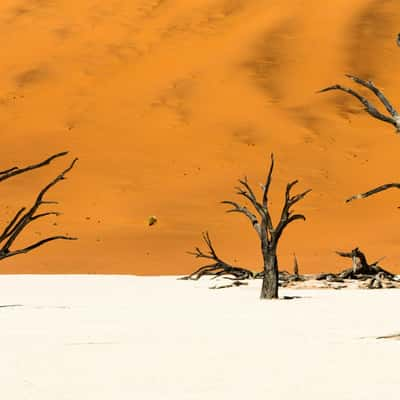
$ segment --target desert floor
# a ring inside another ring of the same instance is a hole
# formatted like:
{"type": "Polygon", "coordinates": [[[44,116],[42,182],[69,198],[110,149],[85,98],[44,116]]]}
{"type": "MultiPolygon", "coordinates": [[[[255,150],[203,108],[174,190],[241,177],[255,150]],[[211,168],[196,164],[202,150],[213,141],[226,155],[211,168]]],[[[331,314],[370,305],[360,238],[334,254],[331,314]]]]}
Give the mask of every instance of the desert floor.
{"type": "Polygon", "coordinates": [[[4,276],[0,281],[0,383],[2,396],[8,400],[35,399],[46,400],[107,399],[176,400],[259,399],[300,400],[329,399],[356,400],[397,399],[400,388],[398,369],[400,342],[392,339],[376,339],[376,337],[400,333],[400,326],[396,310],[400,300],[400,290],[281,290],[281,294],[300,296],[292,300],[259,301],[259,281],[247,287],[212,291],[203,286],[205,282],[178,281],[172,277],[83,276],[4,276]]]}
{"type": "Polygon", "coordinates": [[[234,198],[236,179],[246,175],[256,188],[264,179],[270,152],[274,152],[277,162],[271,197],[276,218],[286,182],[299,178],[299,190],[310,188],[314,191],[297,207],[308,219],[289,228],[280,246],[281,266],[290,269],[293,251],[297,254],[302,272],[337,271],[343,267],[334,252],[360,246],[372,260],[385,256],[384,267],[399,271],[400,253],[398,227],[400,220],[398,190],[346,205],[343,200],[354,194],[399,179],[398,157],[400,144],[392,126],[369,118],[356,100],[343,93],[316,94],[317,90],[335,83],[354,85],[343,76],[349,72],[374,81],[395,105],[400,104],[398,72],[400,65],[400,50],[394,42],[400,26],[400,3],[396,0],[337,0],[329,3],[313,0],[2,0],[0,6],[0,33],[3,57],[0,62],[0,129],[2,133],[1,169],[35,162],[62,150],[70,150],[70,159],[59,160],[50,167],[0,184],[3,206],[0,221],[4,225],[22,205],[30,205],[37,191],[76,156],[81,159],[66,181],[53,190],[48,198],[61,201],[56,209],[64,214],[58,219],[39,220],[21,239],[20,246],[54,233],[79,236],[79,242],[55,242],[29,256],[2,261],[1,273],[90,273],[185,274],[196,266],[185,252],[200,244],[201,232],[208,229],[220,254],[233,263],[255,268],[260,264],[258,240],[247,220],[240,216],[225,214],[220,201],[234,198]],[[146,223],[149,215],[157,215],[159,222],[150,228],[146,223]]]}

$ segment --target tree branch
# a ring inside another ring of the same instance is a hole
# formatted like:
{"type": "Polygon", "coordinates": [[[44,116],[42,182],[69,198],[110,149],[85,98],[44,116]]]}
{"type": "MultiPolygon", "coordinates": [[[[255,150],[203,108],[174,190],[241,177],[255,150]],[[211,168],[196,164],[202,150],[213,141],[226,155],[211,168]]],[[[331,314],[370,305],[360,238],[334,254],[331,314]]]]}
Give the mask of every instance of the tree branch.
{"type": "Polygon", "coordinates": [[[247,181],[246,177],[245,180],[239,180],[240,184],[245,187],[245,190],[240,187],[236,187],[236,194],[240,195],[246,198],[254,207],[262,219],[266,218],[266,213],[264,208],[263,205],[258,202],[254,193],[247,181]]]}
{"type": "Polygon", "coordinates": [[[351,95],[359,100],[364,106],[364,110],[373,117],[384,122],[392,124],[396,128],[397,132],[400,132],[400,118],[397,112],[380,90],[374,86],[372,82],[364,80],[354,76],[350,75],[345,75],[355,82],[367,88],[373,92],[379,99],[384,105],[387,110],[391,115],[390,117],[383,114],[369,101],[363,96],[358,93],[352,89],[338,84],[327,87],[317,92],[317,93],[321,93],[333,90],[340,90],[345,92],[351,95]]]}
{"type": "Polygon", "coordinates": [[[273,230],[273,224],[271,216],[268,209],[268,198],[269,190],[272,179],[272,175],[274,167],[274,155],[275,154],[271,153],[271,162],[265,185],[263,187],[263,193],[262,198],[263,208],[265,212],[266,219],[265,222],[268,229],[270,236],[273,230]]]}
{"type": "Polygon", "coordinates": [[[299,182],[296,180],[287,184],[285,195],[285,201],[284,205],[282,209],[280,220],[276,228],[273,236],[274,240],[274,243],[277,243],[283,231],[287,225],[296,220],[305,220],[305,216],[301,214],[291,214],[291,210],[292,206],[304,198],[312,190],[310,189],[305,191],[299,194],[292,196],[290,195],[291,189],[299,182]]]}
{"type": "MultiPolygon", "coordinates": [[[[41,205],[52,203],[44,200],[43,198],[48,191],[50,189],[60,181],[66,179],[65,176],[74,166],[77,160],[75,158],[70,165],[40,191],[33,205],[28,211],[24,213],[25,208],[19,210],[14,218],[7,226],[0,237],[0,243],[5,241],[5,243],[0,246],[0,259],[14,255],[28,252],[50,241],[58,239],[75,240],[75,238],[70,238],[66,236],[57,236],[41,240],[41,241],[35,244],[19,250],[9,250],[17,238],[28,225],[33,221],[39,218],[49,215],[59,215],[59,212],[47,212],[39,214],[35,214],[41,205]]],[[[43,163],[49,162],[50,158],[43,163]]]]}
{"type": "Polygon", "coordinates": [[[226,277],[233,276],[234,280],[246,279],[253,278],[254,276],[253,272],[247,269],[243,268],[237,267],[230,265],[217,256],[216,252],[213,246],[208,231],[202,234],[203,239],[206,244],[208,248],[208,253],[205,253],[197,247],[195,248],[195,252],[189,252],[187,253],[193,255],[197,258],[201,258],[210,259],[215,261],[215,263],[201,267],[189,275],[180,279],[189,280],[197,280],[204,276],[209,276],[218,277],[222,276],[226,277]]]}
{"type": "Polygon", "coordinates": [[[2,241],[9,236],[13,229],[14,224],[16,223],[20,216],[26,209],[25,206],[18,211],[14,217],[5,228],[1,235],[0,236],[0,242],[2,241]]]}
{"type": "Polygon", "coordinates": [[[320,93],[325,92],[331,90],[341,90],[350,94],[355,97],[366,107],[363,109],[373,117],[380,120],[391,124],[395,126],[396,128],[396,124],[393,118],[388,117],[378,111],[368,100],[351,89],[340,85],[334,85],[323,89],[318,92],[320,93]]]}
{"type": "Polygon", "coordinates": [[[17,167],[13,167],[4,171],[0,172],[0,182],[1,182],[12,177],[32,170],[37,169],[50,164],[54,159],[64,156],[68,154],[69,153],[65,151],[56,154],[39,163],[31,165],[21,168],[17,167]]]}
{"type": "Polygon", "coordinates": [[[256,216],[248,210],[245,206],[241,206],[238,204],[232,201],[223,201],[220,203],[224,204],[228,204],[233,206],[233,208],[226,211],[228,213],[238,212],[243,214],[249,218],[253,226],[260,238],[261,238],[262,235],[261,226],[256,216]]]}
{"type": "Polygon", "coordinates": [[[392,117],[396,117],[399,115],[392,105],[383,93],[374,85],[372,81],[367,81],[352,75],[348,74],[346,74],[346,76],[358,84],[359,84],[367,88],[375,94],[379,99],[392,117]]]}
{"type": "Polygon", "coordinates": [[[213,246],[208,232],[202,232],[202,237],[207,246],[209,250],[208,254],[204,253],[197,247],[195,248],[196,252],[186,252],[189,254],[193,255],[197,258],[205,258],[214,260],[220,262],[222,261],[217,255],[215,250],[213,246]]]}
{"type": "Polygon", "coordinates": [[[24,254],[29,252],[39,247],[48,242],[56,240],[77,240],[78,238],[59,235],[60,236],[55,236],[51,237],[41,240],[34,244],[18,250],[5,252],[1,252],[0,255],[0,260],[13,256],[20,254],[24,254]]]}
{"type": "Polygon", "coordinates": [[[274,167],[274,156],[272,152],[271,155],[271,162],[265,186],[263,188],[263,205],[266,209],[268,205],[268,195],[270,186],[272,179],[272,175],[274,167]]]}
{"type": "Polygon", "coordinates": [[[364,193],[360,193],[352,196],[344,201],[347,203],[357,199],[362,199],[370,196],[383,191],[391,188],[395,188],[400,189],[400,183],[388,183],[390,184],[385,184],[370,190],[364,193]]]}

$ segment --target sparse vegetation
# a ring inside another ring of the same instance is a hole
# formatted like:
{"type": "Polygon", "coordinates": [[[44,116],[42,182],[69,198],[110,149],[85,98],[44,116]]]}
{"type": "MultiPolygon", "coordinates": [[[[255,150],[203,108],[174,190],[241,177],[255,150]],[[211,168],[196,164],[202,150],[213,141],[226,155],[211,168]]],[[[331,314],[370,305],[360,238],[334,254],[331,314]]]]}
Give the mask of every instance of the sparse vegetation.
{"type": "Polygon", "coordinates": [[[297,220],[305,220],[304,214],[294,213],[292,209],[294,205],[304,198],[312,189],[307,190],[299,194],[291,195],[292,188],[299,182],[296,180],[287,184],[284,201],[279,222],[274,226],[269,207],[269,191],[271,183],[274,166],[274,158],[271,154],[271,162],[265,183],[262,187],[262,191],[261,200],[258,199],[254,191],[246,178],[239,180],[239,185],[236,189],[236,194],[245,198],[252,206],[255,213],[246,207],[241,205],[236,202],[228,200],[222,201],[222,203],[231,206],[227,213],[239,213],[244,215],[249,219],[261,242],[261,247],[263,259],[263,269],[261,274],[254,275],[251,271],[243,268],[234,267],[224,262],[217,256],[209,238],[208,234],[203,236],[210,250],[209,254],[205,254],[197,248],[194,255],[199,258],[211,258],[215,263],[209,266],[202,267],[187,277],[188,279],[199,278],[205,275],[224,276],[230,276],[230,279],[238,280],[259,277],[263,279],[260,298],[265,299],[271,299],[278,298],[278,284],[279,280],[278,259],[277,252],[279,241],[286,227],[291,223],[297,220]]]}

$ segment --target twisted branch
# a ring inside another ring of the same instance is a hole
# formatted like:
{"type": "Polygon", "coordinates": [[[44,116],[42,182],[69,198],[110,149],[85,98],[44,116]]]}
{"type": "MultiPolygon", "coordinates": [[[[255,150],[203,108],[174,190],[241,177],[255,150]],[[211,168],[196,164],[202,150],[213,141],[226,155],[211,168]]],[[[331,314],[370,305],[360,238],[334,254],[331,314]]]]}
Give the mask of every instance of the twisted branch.
{"type": "Polygon", "coordinates": [[[183,280],[197,280],[204,276],[213,276],[214,278],[222,276],[229,279],[238,280],[255,278],[253,272],[247,269],[230,265],[221,259],[216,253],[208,232],[201,234],[204,241],[208,248],[208,252],[203,252],[200,248],[196,247],[194,252],[187,252],[197,258],[203,258],[215,261],[213,264],[206,265],[201,267],[189,275],[179,278],[183,280]]]}
{"type": "MultiPolygon", "coordinates": [[[[48,201],[44,200],[44,197],[49,190],[59,182],[66,179],[65,175],[72,169],[77,161],[77,159],[74,159],[68,168],[67,168],[40,191],[34,203],[30,209],[25,212],[26,208],[20,209],[5,228],[0,236],[0,260],[16,255],[29,252],[51,241],[58,240],[76,240],[76,238],[62,235],[59,235],[46,238],[24,248],[15,250],[11,250],[11,247],[17,238],[30,223],[38,219],[51,215],[60,215],[59,212],[50,211],[37,214],[39,207],[46,204],[54,204],[54,201],[48,201]]],[[[55,158],[68,153],[64,152],[51,157],[43,162],[34,166],[27,167],[23,169],[13,169],[13,171],[20,173],[37,168],[40,166],[46,165],[55,158]]]]}
{"type": "Polygon", "coordinates": [[[350,202],[357,199],[362,199],[370,196],[383,191],[391,188],[395,188],[400,189],[400,183],[388,183],[390,184],[386,184],[379,186],[364,193],[360,193],[352,196],[350,198],[346,199],[346,203],[350,202]]]}
{"type": "Polygon", "coordinates": [[[39,163],[27,166],[22,168],[16,167],[16,166],[3,171],[0,171],[0,182],[1,182],[14,176],[30,171],[37,169],[50,164],[54,159],[64,156],[68,154],[68,152],[64,151],[66,152],[61,152],[54,155],[39,163]]]}
{"type": "Polygon", "coordinates": [[[321,93],[333,90],[340,90],[345,92],[358,99],[364,106],[364,111],[365,111],[374,118],[393,125],[396,129],[397,133],[400,133],[400,115],[395,109],[380,89],[377,88],[371,81],[367,81],[357,77],[347,74],[346,76],[358,84],[365,87],[371,91],[380,101],[384,106],[390,115],[390,117],[382,113],[368,100],[363,96],[358,93],[352,89],[338,84],[327,87],[317,92],[317,93],[321,93]]]}

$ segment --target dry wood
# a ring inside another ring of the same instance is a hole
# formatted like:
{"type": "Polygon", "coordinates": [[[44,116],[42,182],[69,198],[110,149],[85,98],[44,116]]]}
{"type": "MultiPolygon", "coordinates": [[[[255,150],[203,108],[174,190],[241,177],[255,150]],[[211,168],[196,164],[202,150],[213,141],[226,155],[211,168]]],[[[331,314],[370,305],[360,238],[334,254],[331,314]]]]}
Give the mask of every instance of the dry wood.
{"type": "Polygon", "coordinates": [[[188,280],[197,280],[204,276],[223,277],[234,280],[241,280],[254,278],[253,272],[245,268],[230,265],[224,261],[217,255],[208,232],[204,232],[202,236],[205,243],[208,248],[208,252],[204,253],[199,247],[196,247],[194,252],[187,252],[197,258],[202,258],[214,261],[212,264],[206,265],[201,267],[189,275],[179,279],[188,280]]]}
{"type": "Polygon", "coordinates": [[[299,268],[297,258],[295,254],[294,255],[294,273],[293,271],[294,276],[299,276],[299,268]]]}
{"type": "Polygon", "coordinates": [[[240,213],[248,218],[260,239],[264,264],[262,272],[254,273],[247,269],[233,266],[220,259],[216,253],[208,233],[203,234],[203,238],[209,250],[206,254],[197,247],[195,252],[188,253],[198,258],[211,259],[213,263],[202,267],[182,279],[198,279],[203,276],[208,275],[230,277],[234,280],[253,279],[263,279],[260,298],[278,298],[278,285],[286,281],[300,279],[297,267],[297,275],[291,276],[286,280],[286,275],[279,272],[278,267],[277,248],[279,240],[285,228],[292,222],[305,219],[304,215],[293,212],[292,207],[305,197],[311,190],[292,195],[291,191],[298,181],[294,181],[287,184],[284,201],[279,221],[275,226],[270,215],[268,198],[274,166],[274,157],[271,153],[271,161],[265,183],[261,187],[262,191],[260,201],[246,178],[239,180],[239,184],[236,188],[236,194],[246,199],[254,209],[254,211],[234,201],[225,200],[221,203],[229,205],[228,213],[240,213]]]}
{"type": "Polygon", "coordinates": [[[370,196],[383,191],[391,188],[395,188],[400,189],[400,183],[389,183],[377,187],[368,191],[364,193],[357,194],[352,196],[346,200],[346,203],[350,202],[357,199],[362,199],[370,196]]]}
{"type": "Polygon", "coordinates": [[[41,162],[21,168],[17,167],[16,166],[3,171],[0,171],[0,182],[20,174],[37,169],[50,164],[54,159],[64,156],[68,154],[68,152],[62,152],[55,154],[41,162]]]}
{"type": "Polygon", "coordinates": [[[383,278],[388,279],[393,279],[394,275],[387,271],[377,265],[379,261],[377,261],[371,264],[368,263],[365,255],[358,247],[348,252],[343,252],[337,251],[336,253],[341,256],[352,259],[352,267],[341,272],[338,276],[343,279],[362,279],[366,276],[372,276],[374,277],[380,274],[379,279],[383,278]]]}
{"type": "Polygon", "coordinates": [[[400,115],[390,102],[382,92],[382,91],[375,86],[372,81],[367,81],[352,75],[345,75],[356,83],[366,88],[372,92],[380,101],[384,106],[389,115],[386,115],[382,113],[368,100],[363,96],[358,93],[352,89],[338,84],[327,87],[319,91],[318,93],[321,93],[333,90],[339,90],[345,92],[358,99],[364,106],[364,110],[370,115],[374,118],[390,124],[396,128],[396,132],[400,135],[400,115]]]}
{"type": "MultiPolygon", "coordinates": [[[[365,87],[375,95],[386,109],[388,115],[381,113],[369,100],[352,89],[338,84],[327,87],[318,92],[321,93],[333,90],[338,90],[343,91],[358,99],[364,106],[365,111],[374,118],[390,124],[396,128],[396,132],[400,135],[400,115],[381,90],[374,85],[372,81],[365,80],[355,76],[347,74],[346,76],[353,81],[361,86],[365,87]]],[[[366,192],[357,194],[352,196],[345,201],[347,203],[357,199],[362,199],[391,188],[400,188],[400,183],[389,183],[377,187],[366,192]]]]}
{"type": "Polygon", "coordinates": [[[230,200],[226,200],[221,203],[231,205],[233,207],[226,212],[234,212],[243,214],[248,218],[256,231],[261,241],[261,245],[264,264],[263,269],[263,281],[261,293],[261,298],[278,298],[279,273],[278,268],[277,248],[279,240],[285,228],[292,222],[299,220],[305,220],[304,215],[295,213],[292,210],[293,206],[305,197],[312,190],[308,190],[295,195],[291,194],[292,189],[298,182],[297,180],[287,184],[284,201],[280,217],[279,222],[274,226],[269,209],[269,190],[272,180],[274,165],[274,157],[271,153],[271,161],[265,184],[262,187],[261,201],[259,201],[247,179],[239,180],[239,185],[236,189],[236,193],[240,196],[244,197],[253,207],[256,213],[251,212],[248,208],[230,200]]]}
{"type": "MultiPolygon", "coordinates": [[[[77,160],[75,158],[67,169],[66,169],[42,189],[39,193],[32,207],[27,212],[25,207],[20,209],[4,229],[0,236],[0,260],[20,254],[27,253],[49,242],[56,240],[76,240],[76,238],[63,235],[52,236],[41,240],[28,246],[18,249],[11,249],[12,245],[29,224],[38,219],[51,215],[58,216],[59,212],[50,211],[38,213],[40,206],[50,204],[57,204],[57,202],[45,200],[44,197],[49,190],[59,182],[66,179],[65,175],[73,168],[77,160]]],[[[68,154],[64,152],[55,155],[40,163],[20,169],[16,167],[7,171],[3,171],[3,176],[0,181],[11,177],[49,164],[53,159],[68,154]]]]}

